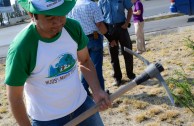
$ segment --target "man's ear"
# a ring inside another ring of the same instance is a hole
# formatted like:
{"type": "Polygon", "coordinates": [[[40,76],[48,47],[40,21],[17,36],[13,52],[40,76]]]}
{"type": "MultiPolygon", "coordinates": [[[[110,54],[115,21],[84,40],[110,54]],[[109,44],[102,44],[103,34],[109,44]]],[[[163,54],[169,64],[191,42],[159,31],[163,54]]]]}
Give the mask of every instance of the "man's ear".
{"type": "Polygon", "coordinates": [[[28,11],[28,15],[31,17],[29,18],[33,18],[33,14],[29,12],[28,11]]]}
{"type": "Polygon", "coordinates": [[[32,21],[38,20],[37,19],[37,14],[35,14],[28,12],[28,14],[30,17],[32,21]]]}

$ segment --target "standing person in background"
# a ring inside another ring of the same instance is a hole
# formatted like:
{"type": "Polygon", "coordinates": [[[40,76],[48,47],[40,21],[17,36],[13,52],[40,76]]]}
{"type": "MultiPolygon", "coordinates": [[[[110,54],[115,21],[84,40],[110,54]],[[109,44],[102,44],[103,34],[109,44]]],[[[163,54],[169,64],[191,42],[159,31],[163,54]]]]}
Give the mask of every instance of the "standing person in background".
{"type": "MultiPolygon", "coordinates": [[[[93,62],[97,71],[97,75],[101,85],[102,89],[105,89],[102,66],[103,64],[103,34],[107,37],[110,42],[111,40],[110,36],[108,36],[107,29],[104,23],[103,24],[104,19],[101,11],[95,2],[91,0],[77,0],[76,4],[72,10],[68,15],[68,17],[72,18],[80,22],[81,26],[82,26],[83,30],[89,39],[89,41],[87,45],[91,59],[93,62]]],[[[89,96],[91,94],[88,88],[89,88],[88,84],[83,76],[83,74],[81,74],[81,81],[83,84],[89,96]]]]}
{"type": "Polygon", "coordinates": [[[129,1],[131,0],[99,0],[98,3],[99,6],[103,14],[105,20],[103,21],[106,23],[109,33],[113,36],[115,41],[112,41],[109,45],[109,51],[111,59],[111,63],[114,71],[113,76],[115,80],[114,86],[120,86],[122,82],[122,74],[119,61],[119,56],[118,58],[119,52],[119,42],[121,46],[122,55],[123,53],[125,63],[126,71],[127,75],[130,80],[135,78],[135,74],[133,72],[133,56],[124,51],[124,47],[126,47],[130,49],[132,49],[132,43],[127,29],[131,19],[132,13],[132,8],[133,4],[129,1]],[[125,16],[125,8],[127,11],[127,19],[125,16]]]}
{"type": "MultiPolygon", "coordinates": [[[[111,104],[108,94],[101,89],[94,65],[90,59],[87,47],[88,38],[84,33],[79,23],[72,19],[66,17],[76,3],[76,0],[56,0],[52,1],[36,0],[18,0],[19,4],[27,11],[32,21],[29,25],[22,30],[14,39],[11,44],[7,55],[6,62],[5,81],[8,99],[11,110],[17,122],[21,126],[62,126],[71,120],[95,105],[94,101],[100,104],[100,110],[106,110],[111,104]],[[78,66],[85,77],[93,93],[93,100],[88,96],[79,78],[78,66]]],[[[79,126],[104,126],[104,125],[98,112],[79,124],[79,126]]]]}
{"type": "Polygon", "coordinates": [[[139,54],[141,54],[146,51],[145,47],[144,32],[144,28],[143,30],[144,26],[143,11],[144,11],[143,9],[143,5],[141,1],[139,0],[132,0],[133,4],[134,2],[133,18],[134,25],[136,37],[136,41],[137,51],[135,51],[139,54]]]}
{"type": "Polygon", "coordinates": [[[1,12],[0,15],[0,22],[1,26],[4,26],[3,18],[3,14],[1,12]]]}

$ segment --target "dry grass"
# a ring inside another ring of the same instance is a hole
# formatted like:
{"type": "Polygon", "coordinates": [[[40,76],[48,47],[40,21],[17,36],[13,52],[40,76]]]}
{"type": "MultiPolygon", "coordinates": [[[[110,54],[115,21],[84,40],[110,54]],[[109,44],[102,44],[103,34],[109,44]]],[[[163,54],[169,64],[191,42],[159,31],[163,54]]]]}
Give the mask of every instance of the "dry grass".
{"type": "Polygon", "coordinates": [[[159,116],[160,121],[164,121],[167,120],[172,121],[170,120],[174,119],[178,117],[178,115],[180,115],[178,111],[176,110],[168,110],[160,115],[159,116]]]}
{"type": "MultiPolygon", "coordinates": [[[[194,126],[194,114],[186,108],[178,106],[172,107],[170,102],[163,87],[160,85],[156,79],[152,79],[138,86],[137,86],[123,95],[123,96],[117,99],[113,104],[117,106],[106,111],[101,113],[106,126],[161,126],[194,126]]],[[[161,35],[153,37],[146,38],[148,41],[146,46],[147,52],[142,54],[143,57],[147,59],[152,63],[159,62],[162,64],[165,69],[165,71],[161,73],[165,80],[173,75],[175,70],[180,70],[184,69],[185,73],[187,74],[187,78],[194,80],[194,71],[193,67],[194,61],[194,54],[193,50],[188,48],[184,40],[187,37],[191,36],[191,40],[194,40],[194,30],[188,30],[178,33],[165,35],[161,35]]],[[[119,88],[112,86],[113,79],[111,76],[112,70],[111,72],[110,58],[106,47],[104,53],[105,54],[104,61],[104,72],[106,88],[113,92],[119,88]]],[[[142,73],[146,67],[144,65],[138,58],[134,58],[134,71],[137,75],[142,73]]],[[[127,78],[122,56],[120,56],[121,67],[123,74],[123,79],[126,83],[130,80],[127,78]]],[[[179,88],[175,91],[178,93],[183,93],[179,88]]],[[[173,88],[173,84],[169,84],[169,88],[173,88]]],[[[133,50],[136,50],[135,44],[133,44],[133,50]]],[[[194,93],[194,86],[191,91],[194,93]]]]}
{"type": "Polygon", "coordinates": [[[146,113],[142,113],[140,114],[139,114],[134,117],[136,122],[139,123],[143,122],[144,121],[148,120],[148,115],[147,117],[146,113]]]}
{"type": "MultiPolygon", "coordinates": [[[[102,118],[106,126],[194,126],[194,115],[189,109],[179,106],[172,106],[168,98],[164,89],[158,82],[156,79],[151,79],[146,82],[140,85],[135,87],[113,102],[113,107],[101,113],[102,118]]],[[[174,70],[184,70],[190,80],[194,80],[194,52],[190,49],[185,46],[184,39],[186,37],[191,36],[191,40],[194,40],[194,31],[190,30],[189,30],[174,34],[162,35],[157,36],[148,38],[146,37],[148,43],[146,46],[147,50],[148,51],[141,55],[153,63],[159,62],[164,66],[165,71],[161,73],[165,80],[174,74],[174,70]]],[[[5,87],[6,86],[2,85],[4,77],[4,61],[1,61],[0,66],[0,122],[0,126],[17,126],[17,125],[11,114],[9,109],[5,91],[5,87]]],[[[110,63],[110,56],[109,58],[107,47],[105,47],[104,52],[104,62],[103,66],[105,81],[106,89],[109,89],[111,93],[115,92],[119,88],[112,85],[114,79],[111,77],[112,71],[112,67],[110,63]]],[[[144,65],[141,61],[134,57],[134,72],[138,75],[142,73],[146,67],[144,65]]],[[[122,56],[120,56],[121,67],[123,74],[123,78],[122,78],[125,84],[130,80],[127,78],[122,56]]],[[[183,92],[179,89],[175,90],[179,95],[183,92]]],[[[173,88],[173,84],[169,84],[169,88],[173,88]]],[[[133,50],[136,50],[134,43],[133,45],[133,50]]],[[[192,91],[194,95],[194,88],[192,85],[192,91]]]]}
{"type": "Polygon", "coordinates": [[[156,107],[157,106],[154,107],[149,109],[146,113],[150,118],[155,116],[161,113],[162,113],[162,108],[156,107]]]}

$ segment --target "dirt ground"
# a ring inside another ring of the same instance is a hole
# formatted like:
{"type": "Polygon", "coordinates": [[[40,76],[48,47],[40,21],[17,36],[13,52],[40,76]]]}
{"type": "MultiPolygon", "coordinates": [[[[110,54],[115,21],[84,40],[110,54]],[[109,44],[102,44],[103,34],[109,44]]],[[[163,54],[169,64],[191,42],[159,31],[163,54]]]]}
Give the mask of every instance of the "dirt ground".
{"type": "MultiPolygon", "coordinates": [[[[138,86],[137,86],[126,93],[121,97],[114,101],[113,108],[110,109],[101,113],[104,122],[106,126],[194,126],[194,114],[186,108],[182,107],[176,107],[172,106],[169,100],[163,87],[159,83],[156,79],[151,79],[138,86]]],[[[187,47],[185,39],[189,37],[192,40],[194,40],[194,31],[189,29],[183,32],[170,34],[166,35],[162,35],[151,37],[146,36],[146,47],[147,51],[140,56],[142,56],[152,63],[156,63],[157,62],[162,64],[165,70],[165,71],[161,73],[165,80],[174,75],[175,70],[181,71],[187,75],[187,78],[194,82],[194,51],[187,47]]],[[[110,59],[107,52],[104,53],[108,55],[104,59],[104,72],[106,88],[110,90],[111,93],[115,92],[119,88],[112,86],[113,79],[111,77],[111,70],[110,59]]],[[[134,72],[138,75],[142,73],[146,67],[143,62],[138,59],[134,56],[134,72]]],[[[128,81],[126,74],[122,56],[120,56],[122,72],[123,72],[123,79],[128,85],[128,81]]],[[[136,50],[136,46],[134,42],[133,46],[133,50],[136,50]]],[[[194,83],[192,86],[192,92],[194,95],[194,83]]]]}
{"type": "MultiPolygon", "coordinates": [[[[169,100],[163,87],[159,83],[156,79],[151,79],[136,87],[135,87],[114,101],[112,108],[109,109],[100,113],[104,122],[105,126],[194,126],[194,114],[189,109],[179,106],[173,107],[169,100]]],[[[147,51],[141,55],[152,63],[158,62],[162,64],[165,70],[161,74],[165,80],[174,75],[175,70],[179,70],[186,74],[189,79],[194,82],[194,51],[186,46],[186,38],[190,37],[191,40],[194,40],[194,31],[189,29],[178,33],[174,33],[166,35],[159,35],[154,37],[146,36],[146,47],[147,51]]],[[[17,125],[10,112],[5,92],[5,86],[3,85],[4,75],[4,59],[1,59],[0,68],[0,107],[0,126],[17,126],[17,125]]],[[[108,54],[107,47],[105,47],[104,52],[104,62],[103,67],[106,89],[113,93],[119,88],[112,85],[113,79],[111,76],[112,72],[112,68],[110,62],[110,58],[108,54]]],[[[143,72],[146,67],[140,60],[134,57],[134,73],[139,75],[143,72]]],[[[122,72],[123,72],[123,85],[127,85],[129,81],[127,78],[123,61],[123,57],[120,56],[122,72]]],[[[133,50],[136,50],[135,42],[133,45],[133,50]]],[[[192,92],[194,95],[194,85],[192,85],[192,92]]]]}

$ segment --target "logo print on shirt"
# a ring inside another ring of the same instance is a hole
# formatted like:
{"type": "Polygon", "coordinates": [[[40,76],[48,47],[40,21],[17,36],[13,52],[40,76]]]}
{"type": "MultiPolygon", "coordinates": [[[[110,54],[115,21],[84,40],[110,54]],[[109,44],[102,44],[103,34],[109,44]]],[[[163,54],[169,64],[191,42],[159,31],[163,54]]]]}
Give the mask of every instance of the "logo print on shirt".
{"type": "Polygon", "coordinates": [[[76,61],[71,54],[63,54],[58,57],[57,58],[53,63],[54,64],[50,65],[48,78],[55,77],[62,75],[65,75],[71,73],[72,69],[73,71],[76,66],[76,61]]]}

